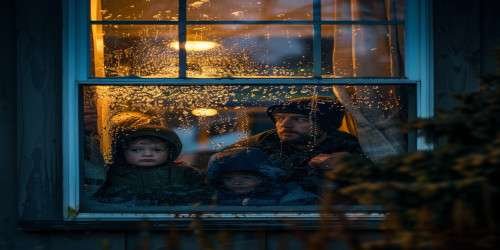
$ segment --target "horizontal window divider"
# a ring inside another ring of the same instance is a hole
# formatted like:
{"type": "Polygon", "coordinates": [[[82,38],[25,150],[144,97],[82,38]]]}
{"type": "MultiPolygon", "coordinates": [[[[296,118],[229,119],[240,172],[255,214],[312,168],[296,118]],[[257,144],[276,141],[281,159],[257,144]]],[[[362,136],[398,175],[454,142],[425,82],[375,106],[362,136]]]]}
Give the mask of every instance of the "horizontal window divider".
{"type": "Polygon", "coordinates": [[[228,24],[280,24],[302,24],[306,25],[313,24],[313,20],[216,20],[212,21],[206,20],[201,20],[197,21],[191,20],[193,21],[187,21],[185,22],[189,25],[193,25],[214,24],[221,24],[219,25],[228,24]]]}
{"type": "Polygon", "coordinates": [[[322,19],[321,24],[327,24],[347,25],[351,24],[356,25],[403,25],[405,21],[397,20],[323,20],[322,19]]]}
{"type": "Polygon", "coordinates": [[[240,78],[223,79],[217,78],[206,78],[202,79],[198,78],[185,78],[181,79],[165,78],[93,78],[87,80],[78,82],[79,85],[241,85],[245,84],[256,85],[277,84],[282,85],[290,85],[299,84],[303,85],[307,84],[328,85],[403,85],[416,84],[417,81],[407,79],[395,78],[323,78],[319,79],[295,78],[280,79],[272,78],[268,79],[240,78]]]}
{"type": "Polygon", "coordinates": [[[163,24],[176,25],[180,22],[179,21],[161,20],[101,20],[97,21],[90,21],[90,24],[95,24],[114,25],[152,25],[163,24]]]}
{"type": "MultiPolygon", "coordinates": [[[[201,20],[199,21],[186,21],[187,26],[188,25],[235,25],[289,25],[293,24],[298,25],[310,25],[316,22],[312,20],[223,20],[207,21],[201,20]]],[[[177,25],[180,21],[158,20],[95,20],[90,22],[91,24],[114,25],[162,25],[160,24],[169,25],[177,25]]],[[[323,20],[319,23],[325,25],[330,25],[334,24],[339,25],[400,25],[404,24],[404,21],[394,20],[331,20],[327,21],[323,20]]]]}

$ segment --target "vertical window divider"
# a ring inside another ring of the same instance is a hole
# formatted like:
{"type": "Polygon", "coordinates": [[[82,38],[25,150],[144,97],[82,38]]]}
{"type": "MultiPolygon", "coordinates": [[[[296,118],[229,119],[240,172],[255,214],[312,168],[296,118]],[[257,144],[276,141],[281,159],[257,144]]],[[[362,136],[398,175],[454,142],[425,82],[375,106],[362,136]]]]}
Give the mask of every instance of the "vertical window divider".
{"type": "Polygon", "coordinates": [[[321,58],[321,0],[313,0],[313,78],[321,78],[321,63],[322,65],[321,58]]]}
{"type": "Polygon", "coordinates": [[[179,78],[186,78],[187,59],[186,46],[185,48],[187,37],[187,30],[186,26],[187,10],[186,0],[179,0],[179,14],[178,31],[179,57],[179,78]]]}

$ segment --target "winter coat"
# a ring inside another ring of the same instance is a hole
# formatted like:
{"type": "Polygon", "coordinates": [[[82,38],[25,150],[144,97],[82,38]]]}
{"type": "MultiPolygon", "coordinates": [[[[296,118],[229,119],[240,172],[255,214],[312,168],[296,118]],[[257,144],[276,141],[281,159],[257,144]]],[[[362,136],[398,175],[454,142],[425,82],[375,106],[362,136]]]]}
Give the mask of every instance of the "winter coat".
{"type": "Polygon", "coordinates": [[[328,132],[326,139],[314,147],[305,150],[296,148],[281,142],[275,129],[272,129],[250,137],[231,146],[228,149],[235,147],[255,147],[260,149],[268,155],[270,160],[274,165],[281,166],[285,173],[284,177],[286,182],[292,182],[299,183],[306,191],[320,194],[324,183],[324,170],[310,167],[308,163],[312,158],[320,154],[329,154],[339,152],[348,152],[367,160],[363,153],[357,138],[347,133],[339,131],[328,132]]]}
{"type": "Polygon", "coordinates": [[[200,172],[193,168],[181,165],[170,161],[169,163],[159,166],[147,168],[142,168],[131,166],[111,166],[107,173],[107,178],[103,186],[96,192],[95,196],[99,201],[113,203],[131,201],[142,204],[149,205],[158,205],[162,204],[173,205],[191,204],[201,202],[208,202],[207,200],[210,195],[204,181],[204,177],[200,172]]]}
{"type": "Polygon", "coordinates": [[[206,202],[210,195],[205,180],[205,176],[197,170],[191,167],[185,166],[180,163],[174,162],[180,153],[182,146],[179,138],[174,132],[165,128],[157,127],[142,127],[138,128],[122,129],[119,134],[114,140],[112,146],[113,158],[113,163],[107,166],[108,169],[105,182],[94,195],[97,200],[110,203],[131,201],[137,204],[145,204],[156,205],[160,204],[175,205],[188,204],[202,202],[206,202]],[[139,167],[130,165],[126,163],[124,155],[124,146],[134,139],[150,136],[158,138],[167,144],[169,154],[166,162],[162,165],[151,167],[139,167]]]}
{"type": "Polygon", "coordinates": [[[282,168],[274,166],[268,158],[268,156],[259,149],[255,148],[242,147],[229,149],[212,156],[208,164],[207,177],[208,183],[217,190],[216,199],[217,204],[222,205],[264,206],[283,205],[302,205],[314,203],[317,199],[316,195],[306,192],[298,185],[291,183],[285,183],[283,177],[286,175],[282,168]],[[247,173],[260,177],[262,181],[260,185],[256,187],[254,191],[244,194],[238,194],[225,188],[222,183],[223,175],[236,172],[247,173]]]}

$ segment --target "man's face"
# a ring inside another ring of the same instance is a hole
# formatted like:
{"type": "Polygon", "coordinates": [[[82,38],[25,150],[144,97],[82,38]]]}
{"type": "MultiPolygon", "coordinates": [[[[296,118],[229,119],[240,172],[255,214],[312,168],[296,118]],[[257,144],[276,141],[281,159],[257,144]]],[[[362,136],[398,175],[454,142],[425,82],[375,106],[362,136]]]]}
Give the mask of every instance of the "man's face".
{"type": "Polygon", "coordinates": [[[160,165],[166,162],[168,157],[168,150],[164,142],[155,142],[148,139],[140,139],[135,141],[134,141],[126,148],[124,153],[126,161],[128,164],[140,167],[152,167],[160,165]]]}
{"type": "Polygon", "coordinates": [[[300,114],[288,113],[276,113],[274,116],[275,121],[275,125],[277,132],[279,138],[281,142],[289,143],[292,142],[305,142],[313,137],[312,128],[313,123],[308,116],[300,114]]]}
{"type": "Polygon", "coordinates": [[[240,194],[244,194],[249,193],[255,190],[262,182],[261,177],[252,174],[235,172],[233,173],[225,174],[222,178],[223,183],[225,188],[235,193],[240,194]]]}

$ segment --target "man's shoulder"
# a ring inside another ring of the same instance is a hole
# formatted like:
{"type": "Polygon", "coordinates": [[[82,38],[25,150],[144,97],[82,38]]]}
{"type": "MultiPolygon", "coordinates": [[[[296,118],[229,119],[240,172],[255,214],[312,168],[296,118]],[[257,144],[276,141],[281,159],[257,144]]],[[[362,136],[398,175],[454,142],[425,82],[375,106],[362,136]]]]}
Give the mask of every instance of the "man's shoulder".
{"type": "Polygon", "coordinates": [[[336,131],[329,134],[326,140],[322,144],[323,150],[330,151],[334,152],[345,151],[353,153],[363,153],[357,137],[348,133],[340,131],[336,131]]]}
{"type": "Polygon", "coordinates": [[[261,148],[271,144],[279,144],[279,139],[278,137],[275,129],[271,129],[248,137],[248,138],[241,140],[230,146],[225,149],[227,149],[239,147],[256,147],[261,148]]]}

